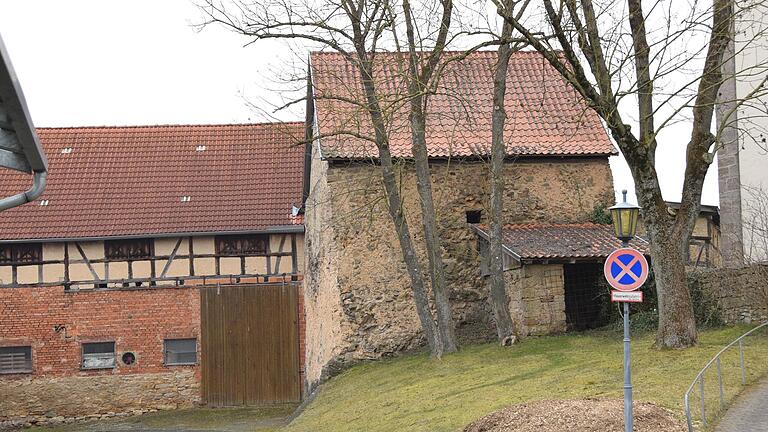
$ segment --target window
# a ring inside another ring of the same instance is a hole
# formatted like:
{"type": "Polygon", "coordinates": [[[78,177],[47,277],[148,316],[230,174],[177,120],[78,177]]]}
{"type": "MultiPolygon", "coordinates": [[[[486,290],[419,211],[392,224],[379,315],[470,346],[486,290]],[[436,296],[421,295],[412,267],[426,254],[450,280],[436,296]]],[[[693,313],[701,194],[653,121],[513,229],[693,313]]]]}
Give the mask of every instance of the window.
{"type": "Polygon", "coordinates": [[[268,236],[264,235],[247,235],[245,236],[216,236],[216,252],[218,255],[229,256],[256,255],[266,255],[267,251],[267,246],[268,236]]]}
{"type": "Polygon", "coordinates": [[[196,339],[165,339],[164,350],[164,361],[165,365],[193,365],[197,363],[197,352],[196,339]]]}
{"type": "Polygon", "coordinates": [[[98,343],[86,343],[82,344],[82,369],[107,369],[115,367],[115,342],[100,342],[98,343]]]}
{"type": "Polygon", "coordinates": [[[42,262],[42,243],[21,243],[17,244],[8,244],[0,245],[0,263],[7,264],[37,264],[42,262]]]}
{"type": "Polygon", "coordinates": [[[482,210],[469,210],[465,212],[466,218],[466,222],[469,223],[476,224],[481,222],[482,212],[482,210]]]}
{"type": "Polygon", "coordinates": [[[16,347],[0,347],[0,374],[25,373],[32,373],[32,365],[31,346],[18,346],[16,347]]]}
{"type": "Polygon", "coordinates": [[[105,252],[105,258],[112,260],[133,260],[150,258],[152,255],[152,239],[123,239],[119,240],[108,240],[104,242],[105,252]]]}

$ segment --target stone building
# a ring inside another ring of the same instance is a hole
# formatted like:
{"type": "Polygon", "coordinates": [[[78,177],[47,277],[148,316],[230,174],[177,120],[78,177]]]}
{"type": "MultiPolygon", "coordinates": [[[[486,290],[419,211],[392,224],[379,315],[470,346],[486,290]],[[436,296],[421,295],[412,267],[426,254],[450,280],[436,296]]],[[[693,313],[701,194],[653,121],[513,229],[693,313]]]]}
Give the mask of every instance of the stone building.
{"type": "Polygon", "coordinates": [[[739,4],[734,21],[734,35],[723,66],[724,81],[719,90],[720,103],[717,108],[718,129],[722,129],[720,140],[721,148],[717,151],[718,165],[719,197],[722,221],[722,247],[724,264],[729,267],[739,267],[749,263],[768,262],[768,184],[768,172],[765,168],[768,163],[768,118],[766,111],[768,96],[760,87],[765,87],[764,79],[768,69],[768,5],[763,2],[739,4]]]}
{"type": "MultiPolygon", "coordinates": [[[[387,212],[368,115],[357,105],[346,101],[362,99],[360,81],[355,69],[336,53],[313,53],[310,58],[310,88],[313,97],[306,113],[315,135],[307,168],[305,306],[307,325],[307,379],[310,386],[347,363],[390,355],[423,342],[396,236],[387,212]]],[[[506,128],[508,160],[504,170],[507,182],[504,212],[505,224],[561,225],[565,262],[577,257],[568,248],[578,239],[573,229],[589,221],[596,204],[612,204],[614,195],[608,157],[616,153],[597,116],[536,52],[515,52],[509,64],[507,96],[508,120],[506,128]]],[[[435,200],[452,307],[460,332],[470,330],[491,333],[493,325],[486,300],[487,287],[481,269],[477,224],[487,223],[489,202],[489,158],[493,69],[496,52],[479,52],[446,66],[435,94],[429,97],[427,136],[435,200]]],[[[401,101],[405,90],[395,53],[379,53],[375,65],[382,105],[386,107],[391,150],[396,161],[404,207],[413,236],[423,236],[413,168],[407,110],[401,101]]],[[[515,292],[519,285],[511,284],[513,299],[525,298],[531,308],[517,320],[544,315],[543,308],[556,308],[555,314],[526,330],[533,334],[564,331],[563,268],[558,267],[531,266],[526,272],[528,286],[541,285],[549,287],[530,299],[515,292]]]]}
{"type": "MultiPolygon", "coordinates": [[[[49,158],[49,181],[45,192],[36,202],[0,213],[0,422],[31,422],[112,413],[190,406],[202,402],[210,405],[251,403],[255,401],[300,400],[303,377],[303,320],[300,284],[303,266],[303,224],[294,207],[302,202],[303,150],[295,144],[304,138],[303,123],[237,125],[108,127],[39,129],[38,133],[49,158]],[[278,384],[275,388],[256,385],[240,376],[248,366],[240,361],[260,361],[254,380],[267,375],[278,384]],[[254,349],[234,352],[246,340],[254,349]],[[242,392],[237,395],[228,394],[228,386],[242,392]]],[[[26,188],[24,175],[2,172],[0,178],[4,194],[26,188]]]]}

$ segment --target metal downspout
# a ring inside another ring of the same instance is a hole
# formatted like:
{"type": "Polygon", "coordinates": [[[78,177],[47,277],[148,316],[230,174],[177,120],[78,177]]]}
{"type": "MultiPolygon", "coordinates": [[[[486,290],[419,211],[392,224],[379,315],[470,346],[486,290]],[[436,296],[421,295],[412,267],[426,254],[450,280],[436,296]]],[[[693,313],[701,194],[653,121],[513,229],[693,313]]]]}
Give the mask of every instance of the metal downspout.
{"type": "Polygon", "coordinates": [[[0,211],[1,211],[27,203],[35,200],[43,193],[46,184],[47,172],[43,171],[44,172],[35,172],[33,176],[33,184],[29,190],[12,196],[0,199],[0,211]]]}

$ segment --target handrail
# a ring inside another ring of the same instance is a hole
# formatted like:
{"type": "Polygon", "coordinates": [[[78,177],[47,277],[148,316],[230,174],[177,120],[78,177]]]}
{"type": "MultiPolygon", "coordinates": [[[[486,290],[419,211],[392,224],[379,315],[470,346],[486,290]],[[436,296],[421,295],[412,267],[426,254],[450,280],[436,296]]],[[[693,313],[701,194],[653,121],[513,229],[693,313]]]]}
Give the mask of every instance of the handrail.
{"type": "Polygon", "coordinates": [[[718,375],[719,393],[721,406],[724,406],[724,394],[720,356],[730,348],[738,343],[739,348],[741,375],[742,385],[746,385],[746,374],[743,345],[743,339],[761,328],[768,326],[768,321],[755,327],[730,343],[720,350],[701,370],[686,391],[684,397],[684,404],[688,430],[690,432],[694,432],[690,404],[690,395],[698,381],[701,395],[701,414],[702,422],[706,427],[706,413],[704,393],[704,373],[714,364],[716,364],[718,375]]]}

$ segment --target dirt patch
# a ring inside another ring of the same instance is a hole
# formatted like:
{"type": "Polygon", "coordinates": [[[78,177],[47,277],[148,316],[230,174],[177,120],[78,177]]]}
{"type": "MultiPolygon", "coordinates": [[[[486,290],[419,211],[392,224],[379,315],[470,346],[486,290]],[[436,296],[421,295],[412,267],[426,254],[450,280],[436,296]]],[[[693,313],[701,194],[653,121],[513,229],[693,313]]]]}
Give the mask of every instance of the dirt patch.
{"type": "MultiPolygon", "coordinates": [[[[463,432],[558,432],[562,431],[579,432],[619,432],[624,430],[623,407],[623,400],[589,400],[545,401],[511,406],[483,417],[465,428],[463,432]]],[[[634,432],[686,432],[685,424],[670,411],[650,403],[634,403],[634,432]]]]}

